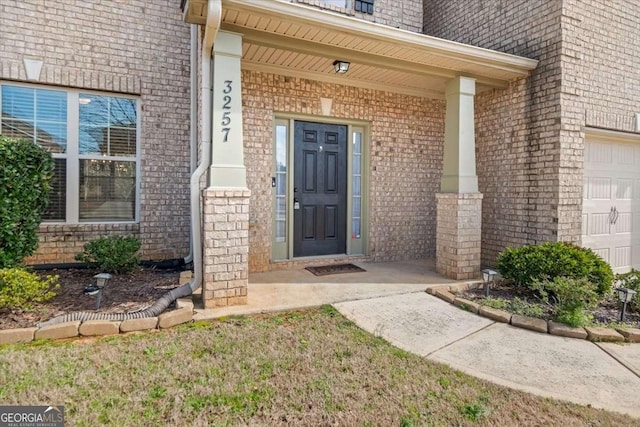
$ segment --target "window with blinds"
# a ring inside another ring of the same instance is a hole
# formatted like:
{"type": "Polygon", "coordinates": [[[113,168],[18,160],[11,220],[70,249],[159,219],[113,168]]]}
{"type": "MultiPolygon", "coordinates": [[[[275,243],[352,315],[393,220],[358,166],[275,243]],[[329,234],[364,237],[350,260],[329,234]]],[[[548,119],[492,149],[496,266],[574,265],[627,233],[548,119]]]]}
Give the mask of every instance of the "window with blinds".
{"type": "Polygon", "coordinates": [[[115,97],[93,95],[81,93],[79,99],[79,150],[80,172],[79,217],[81,221],[90,220],[133,220],[135,216],[136,171],[137,119],[135,100],[115,97]]]}
{"type": "Polygon", "coordinates": [[[40,87],[33,85],[11,84],[0,84],[0,134],[28,139],[48,149],[54,157],[55,165],[49,204],[43,216],[43,220],[69,223],[95,222],[135,221],[137,217],[138,135],[139,127],[138,102],[136,98],[40,87]]]}

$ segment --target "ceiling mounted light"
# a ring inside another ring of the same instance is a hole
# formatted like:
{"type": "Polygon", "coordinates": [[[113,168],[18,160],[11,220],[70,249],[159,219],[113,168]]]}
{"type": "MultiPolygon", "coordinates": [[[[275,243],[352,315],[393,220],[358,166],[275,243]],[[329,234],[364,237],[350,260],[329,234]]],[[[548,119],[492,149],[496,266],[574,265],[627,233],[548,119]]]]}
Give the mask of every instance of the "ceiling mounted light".
{"type": "Polygon", "coordinates": [[[333,63],[334,68],[337,74],[345,74],[349,69],[350,64],[349,62],[336,60],[333,63]]]}

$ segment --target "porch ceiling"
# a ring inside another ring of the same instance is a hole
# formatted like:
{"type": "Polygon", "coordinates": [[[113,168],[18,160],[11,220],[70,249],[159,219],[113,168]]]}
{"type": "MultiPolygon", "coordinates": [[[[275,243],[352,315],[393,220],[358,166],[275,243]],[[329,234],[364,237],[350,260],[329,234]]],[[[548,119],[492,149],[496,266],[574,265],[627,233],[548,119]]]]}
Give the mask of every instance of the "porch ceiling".
{"type": "Polygon", "coordinates": [[[443,98],[446,80],[462,75],[476,78],[478,92],[497,87],[506,87],[509,81],[526,75],[538,65],[536,60],[506,54],[368,22],[337,13],[279,0],[261,1],[223,0],[222,29],[243,34],[243,68],[348,85],[389,91],[433,98],[443,98]],[[351,67],[347,74],[337,76],[332,64],[335,59],[350,61],[351,67]]]}

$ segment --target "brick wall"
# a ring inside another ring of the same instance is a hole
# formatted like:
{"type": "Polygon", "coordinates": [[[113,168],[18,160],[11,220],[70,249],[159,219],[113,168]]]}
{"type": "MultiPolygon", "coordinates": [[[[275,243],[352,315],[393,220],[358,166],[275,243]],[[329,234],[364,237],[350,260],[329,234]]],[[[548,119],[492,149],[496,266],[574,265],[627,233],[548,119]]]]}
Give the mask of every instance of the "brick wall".
{"type": "Polygon", "coordinates": [[[579,240],[580,224],[574,222],[574,215],[581,210],[581,187],[577,198],[575,179],[567,180],[568,175],[580,173],[577,168],[579,153],[566,153],[575,147],[575,128],[562,127],[568,110],[563,110],[562,100],[565,95],[561,68],[564,55],[561,25],[563,3],[540,0],[501,0],[457,2],[442,0],[424,0],[424,32],[430,35],[487,48],[537,59],[541,62],[529,78],[512,82],[507,90],[495,90],[479,94],[476,99],[476,138],[479,186],[484,195],[483,206],[482,255],[483,263],[490,265],[494,263],[497,253],[506,247],[557,239],[579,240]]]}
{"type": "Polygon", "coordinates": [[[335,5],[334,2],[326,2],[322,0],[292,0],[296,2],[318,8],[352,16],[356,18],[365,20],[392,27],[415,32],[422,32],[422,0],[375,0],[374,5],[374,14],[369,14],[355,12],[353,5],[356,0],[349,0],[346,4],[350,7],[340,7],[335,5]]]}
{"type": "Polygon", "coordinates": [[[565,44],[574,52],[575,62],[573,68],[567,70],[575,79],[575,88],[581,104],[586,125],[628,132],[635,132],[634,114],[640,113],[640,27],[640,10],[636,0],[617,0],[613,2],[604,2],[592,0],[564,0],[567,18],[565,44]]]}
{"type": "Polygon", "coordinates": [[[139,95],[142,109],[141,124],[141,212],[139,225],[45,225],[41,227],[41,245],[31,262],[73,262],[73,252],[86,241],[105,234],[116,233],[138,234],[142,241],[142,256],[145,260],[184,257],[188,251],[189,219],[188,195],[189,163],[189,26],[182,22],[179,4],[172,0],[150,2],[139,0],[113,2],[85,2],[77,0],[43,1],[35,0],[5,0],[0,6],[0,79],[19,81],[27,80],[21,63],[24,57],[43,60],[44,64],[39,83],[139,95]],[[53,242],[58,253],[52,257],[53,242]]]}
{"type": "Polygon", "coordinates": [[[262,271],[271,269],[270,261],[272,221],[273,122],[275,113],[292,113],[306,115],[310,121],[314,115],[321,115],[320,97],[333,98],[332,116],[338,119],[362,120],[371,124],[370,226],[369,253],[376,262],[435,256],[435,239],[436,211],[435,194],[439,188],[442,164],[442,146],[444,138],[444,101],[427,99],[262,73],[243,71],[243,111],[245,146],[248,185],[251,192],[250,219],[250,242],[249,263],[250,271],[262,271]]]}
{"type": "Polygon", "coordinates": [[[204,191],[203,242],[203,302],[205,308],[210,308],[247,303],[247,294],[248,278],[247,261],[249,245],[248,233],[250,192],[246,190],[218,190],[210,188],[204,191]]]}

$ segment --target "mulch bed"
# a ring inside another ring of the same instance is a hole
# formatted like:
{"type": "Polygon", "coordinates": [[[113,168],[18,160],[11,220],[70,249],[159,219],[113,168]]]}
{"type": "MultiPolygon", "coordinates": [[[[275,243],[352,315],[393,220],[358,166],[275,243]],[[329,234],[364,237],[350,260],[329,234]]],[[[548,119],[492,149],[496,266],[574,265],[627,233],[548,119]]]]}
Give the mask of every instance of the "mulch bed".
{"type": "MultiPolygon", "coordinates": [[[[620,323],[620,304],[614,295],[610,295],[602,300],[600,304],[594,309],[589,311],[594,317],[594,322],[599,324],[620,323]]],[[[509,300],[513,300],[517,297],[525,300],[531,303],[536,303],[541,302],[534,293],[525,289],[521,289],[505,284],[499,283],[492,286],[490,293],[490,297],[495,298],[501,298],[509,300]]],[[[480,303],[484,296],[484,290],[480,288],[457,293],[464,298],[480,303]]],[[[629,327],[640,328],[640,314],[629,311],[629,307],[627,307],[625,322],[629,327]]],[[[542,317],[546,320],[550,320],[552,311],[550,306],[542,304],[545,308],[545,315],[542,317]]]]}
{"type": "Polygon", "coordinates": [[[28,311],[16,310],[0,310],[0,329],[6,329],[35,326],[37,322],[42,322],[54,317],[77,311],[94,311],[107,313],[114,312],[128,312],[135,311],[145,308],[171,289],[177,287],[179,282],[179,272],[171,270],[161,270],[144,267],[139,267],[131,273],[114,275],[103,292],[100,310],[95,310],[95,297],[84,295],[83,290],[87,285],[95,283],[94,275],[100,271],[85,269],[63,269],[44,270],[36,272],[43,277],[50,275],[58,275],[60,286],[55,297],[45,303],[35,305],[33,309],[28,311]]]}

